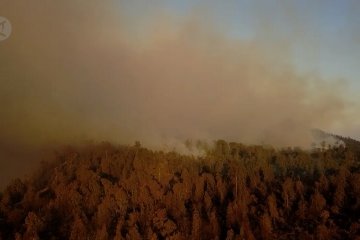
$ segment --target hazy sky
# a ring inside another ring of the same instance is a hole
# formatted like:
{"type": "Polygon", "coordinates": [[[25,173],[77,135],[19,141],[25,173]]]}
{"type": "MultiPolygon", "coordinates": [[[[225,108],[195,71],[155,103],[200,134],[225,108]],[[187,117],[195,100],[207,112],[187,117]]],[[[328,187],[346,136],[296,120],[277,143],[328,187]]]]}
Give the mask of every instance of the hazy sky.
{"type": "Polygon", "coordinates": [[[308,129],[317,128],[343,135],[359,138],[360,130],[358,107],[360,103],[360,65],[360,1],[303,0],[263,1],[189,1],[131,0],[127,1],[51,0],[0,0],[0,14],[12,22],[12,33],[9,39],[0,42],[0,134],[0,182],[21,173],[39,161],[36,152],[55,144],[77,143],[86,140],[106,140],[118,143],[133,143],[136,139],[149,146],[167,145],[181,147],[180,142],[187,138],[212,140],[221,138],[226,140],[250,143],[268,143],[281,146],[294,145],[307,146],[311,140],[308,129]]]}
{"type": "Polygon", "coordinates": [[[246,39],[251,39],[258,36],[266,38],[270,30],[270,37],[275,36],[279,39],[271,39],[275,41],[287,41],[291,48],[292,59],[299,70],[318,73],[330,78],[346,78],[357,91],[360,87],[359,79],[360,73],[360,2],[356,0],[320,0],[316,1],[310,0],[232,0],[224,1],[202,0],[190,0],[144,1],[122,1],[121,7],[126,7],[126,12],[133,20],[134,25],[146,25],[147,21],[160,7],[165,11],[169,11],[181,17],[200,9],[212,17],[215,24],[221,27],[225,33],[235,38],[246,39]]]}

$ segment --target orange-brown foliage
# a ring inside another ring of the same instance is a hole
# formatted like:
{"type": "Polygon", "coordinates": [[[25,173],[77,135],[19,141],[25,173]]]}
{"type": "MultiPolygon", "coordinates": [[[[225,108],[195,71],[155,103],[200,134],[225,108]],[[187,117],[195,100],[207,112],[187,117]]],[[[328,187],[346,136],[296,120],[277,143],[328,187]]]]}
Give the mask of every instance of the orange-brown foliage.
{"type": "Polygon", "coordinates": [[[139,143],[132,147],[120,146],[116,147],[107,143],[75,149],[70,148],[58,153],[55,161],[44,164],[32,178],[25,180],[14,180],[0,196],[0,239],[201,239],[356,239],[360,234],[360,165],[358,153],[343,147],[307,152],[296,149],[276,150],[259,146],[246,146],[234,143],[228,144],[224,141],[219,141],[214,149],[202,157],[184,156],[174,152],[167,153],[151,151],[142,147],[139,143]]]}

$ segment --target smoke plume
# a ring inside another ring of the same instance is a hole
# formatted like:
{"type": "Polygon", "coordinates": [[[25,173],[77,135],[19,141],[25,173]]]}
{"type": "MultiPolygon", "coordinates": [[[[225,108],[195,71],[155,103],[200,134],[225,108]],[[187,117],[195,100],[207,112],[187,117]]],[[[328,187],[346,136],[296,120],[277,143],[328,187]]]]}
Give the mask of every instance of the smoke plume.
{"type": "MultiPolygon", "coordinates": [[[[182,18],[164,10],[133,19],[122,7],[121,3],[114,1],[99,4],[95,1],[16,1],[6,0],[0,4],[1,13],[11,21],[13,27],[12,36],[6,41],[0,42],[0,102],[1,113],[0,125],[1,139],[1,171],[20,169],[18,164],[9,164],[7,154],[10,150],[18,155],[28,155],[24,149],[40,149],[45,146],[80,142],[85,140],[110,141],[117,143],[132,143],[136,140],[147,146],[175,145],[187,139],[199,139],[211,141],[217,139],[250,143],[264,143],[279,146],[310,146],[312,128],[331,129],[346,122],[347,103],[343,83],[326,81],[315,74],[299,73],[291,62],[289,42],[271,35],[271,29],[266,31],[267,36],[262,35],[246,40],[229,36],[223,29],[218,28],[208,12],[197,9],[182,18]]],[[[26,164],[20,164],[26,169],[26,164]]]]}

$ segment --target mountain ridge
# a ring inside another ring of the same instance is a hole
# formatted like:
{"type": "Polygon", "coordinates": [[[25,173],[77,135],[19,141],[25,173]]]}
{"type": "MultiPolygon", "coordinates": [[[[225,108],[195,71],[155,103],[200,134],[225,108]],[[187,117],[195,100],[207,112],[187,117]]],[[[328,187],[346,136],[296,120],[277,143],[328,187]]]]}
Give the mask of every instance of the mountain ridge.
{"type": "Polygon", "coordinates": [[[116,146],[108,143],[94,144],[83,147],[70,147],[57,152],[53,161],[43,163],[41,168],[29,179],[13,181],[0,196],[0,239],[260,239],[360,239],[360,225],[358,217],[360,213],[360,170],[359,157],[349,148],[341,145],[327,149],[314,150],[310,152],[295,148],[278,150],[268,147],[217,141],[214,148],[204,156],[188,156],[173,152],[154,151],[141,147],[138,143],[133,146],[116,146]]]}

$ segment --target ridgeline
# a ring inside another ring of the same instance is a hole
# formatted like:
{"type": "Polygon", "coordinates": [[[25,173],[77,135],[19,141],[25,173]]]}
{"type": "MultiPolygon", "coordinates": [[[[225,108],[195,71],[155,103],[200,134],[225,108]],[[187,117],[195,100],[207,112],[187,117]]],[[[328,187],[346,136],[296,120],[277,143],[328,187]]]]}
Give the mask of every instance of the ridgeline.
{"type": "Polygon", "coordinates": [[[172,152],[167,153],[145,149],[138,144],[134,146],[115,146],[108,143],[90,145],[85,147],[67,148],[57,153],[54,160],[44,162],[39,170],[30,178],[25,180],[15,179],[0,196],[0,239],[71,239],[75,240],[96,239],[250,239],[360,239],[360,165],[359,142],[342,139],[347,145],[306,151],[295,148],[277,150],[270,147],[258,146],[250,146],[222,141],[217,141],[214,148],[201,157],[187,156],[172,152]]]}

